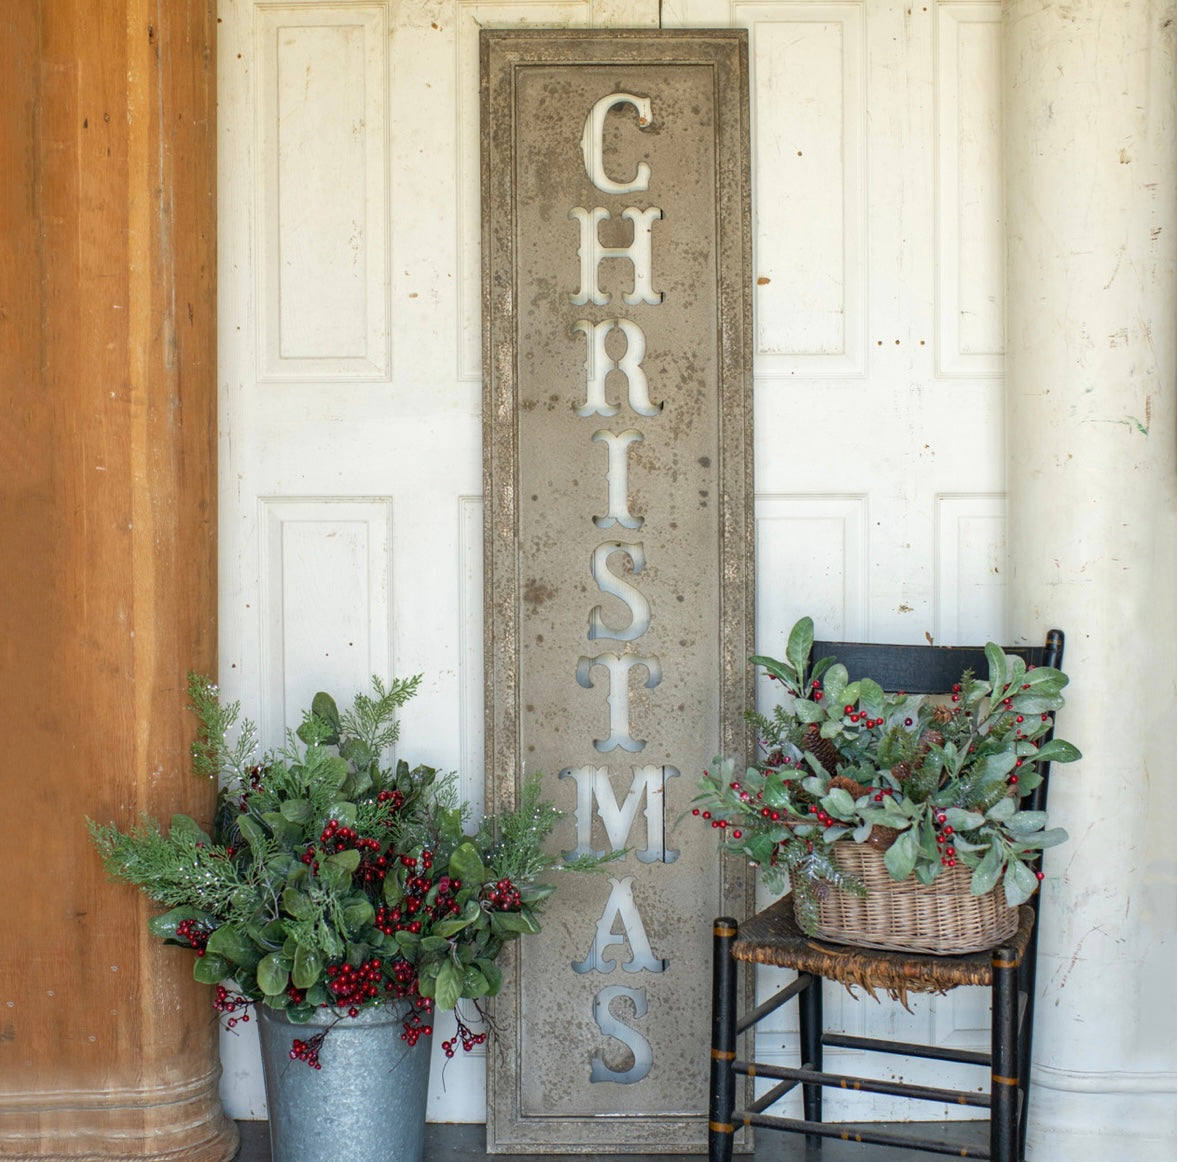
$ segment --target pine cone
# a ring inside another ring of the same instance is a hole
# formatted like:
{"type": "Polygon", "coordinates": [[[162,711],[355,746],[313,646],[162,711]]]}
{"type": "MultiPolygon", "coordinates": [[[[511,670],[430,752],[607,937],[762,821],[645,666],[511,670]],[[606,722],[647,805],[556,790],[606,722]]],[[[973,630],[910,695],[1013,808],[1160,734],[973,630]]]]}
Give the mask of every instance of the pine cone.
{"type": "Polygon", "coordinates": [[[896,829],[879,825],[874,825],[866,841],[870,845],[877,850],[882,852],[888,850],[901,833],[896,829]]]}
{"type": "Polygon", "coordinates": [[[922,765],[932,746],[943,746],[945,739],[943,733],[934,727],[930,727],[922,730],[912,762],[913,769],[922,765]]]}
{"type": "Polygon", "coordinates": [[[812,753],[829,775],[837,774],[841,761],[838,750],[830,740],[821,736],[819,723],[809,723],[806,728],[801,746],[803,751],[812,753]]]}
{"type": "Polygon", "coordinates": [[[869,793],[870,788],[848,777],[841,775],[837,775],[830,779],[829,789],[839,787],[845,790],[855,799],[869,793]]]}
{"type": "Polygon", "coordinates": [[[910,763],[906,761],[902,761],[895,764],[891,769],[892,776],[902,785],[911,777],[912,771],[912,767],[910,763]]]}
{"type": "Polygon", "coordinates": [[[942,724],[950,722],[954,717],[957,712],[954,708],[944,704],[937,704],[933,709],[932,714],[933,718],[937,723],[942,724]]]}

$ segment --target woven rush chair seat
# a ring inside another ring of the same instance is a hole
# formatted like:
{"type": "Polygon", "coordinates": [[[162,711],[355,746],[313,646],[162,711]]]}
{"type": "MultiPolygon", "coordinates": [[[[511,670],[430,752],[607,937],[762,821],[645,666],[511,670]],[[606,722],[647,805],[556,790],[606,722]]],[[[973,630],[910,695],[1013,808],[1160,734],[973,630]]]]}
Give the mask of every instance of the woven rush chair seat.
{"type": "MultiPolygon", "coordinates": [[[[990,945],[941,943],[937,932],[926,949],[918,944],[899,950],[852,943],[856,937],[875,940],[860,926],[825,928],[827,938],[808,936],[799,926],[789,894],[745,921],[719,916],[713,927],[713,983],[708,1144],[710,1162],[730,1162],[739,1126],[803,1133],[814,1149],[827,1137],[994,1162],[1025,1162],[1029,1103],[1039,892],[1017,911],[1017,927],[1005,916],[1000,929],[982,928],[990,945]],[[909,993],[942,994],[966,985],[987,989],[990,1003],[989,1049],[896,1041],[880,1036],[858,1036],[824,1028],[823,981],[908,1007],[909,993]],[[948,1067],[977,1067],[972,1084],[954,1088],[912,1083],[865,1068],[863,1074],[829,1072],[822,1067],[825,1047],[845,1051],[849,1063],[883,1054],[943,1063],[948,1067]],[[913,1100],[915,1111],[906,1121],[846,1124],[823,1121],[822,1098],[825,1087],[913,1100]],[[756,1061],[755,1026],[792,1001],[798,1002],[798,1067],[756,1061]],[[927,1121],[929,1107],[970,1107],[987,1122],[988,1144],[966,1145],[909,1124],[927,1121]],[[796,978],[747,1011],[738,1010],[738,976],[759,965],[796,971],[796,978]],[[785,1117],[773,1111],[781,1100],[800,1087],[803,1117],[785,1117]],[[754,1099],[752,1078],[773,1083],[754,1099]]],[[[982,647],[934,647],[815,641],[810,658],[837,657],[854,677],[871,673],[886,690],[925,694],[944,694],[967,668],[985,674],[988,664],[982,647]]],[[[1063,633],[1050,629],[1042,646],[1003,646],[1004,653],[1020,656],[1027,666],[1061,666],[1063,633]]],[[[1036,763],[1043,782],[1023,799],[1030,810],[1045,811],[1050,761],[1036,763]]],[[[866,1149],[862,1160],[871,1162],[874,1152],[866,1149]]]]}
{"type": "MultiPolygon", "coordinates": [[[[907,992],[939,994],[960,986],[991,987],[993,980],[992,950],[952,956],[897,952],[838,944],[808,936],[798,927],[789,895],[784,897],[739,926],[738,933],[731,946],[731,957],[744,962],[793,969],[862,990],[874,997],[878,990],[905,1004],[907,992]]],[[[1006,946],[1018,962],[1025,955],[1036,919],[1032,907],[1019,908],[1019,927],[1006,946]]]]}

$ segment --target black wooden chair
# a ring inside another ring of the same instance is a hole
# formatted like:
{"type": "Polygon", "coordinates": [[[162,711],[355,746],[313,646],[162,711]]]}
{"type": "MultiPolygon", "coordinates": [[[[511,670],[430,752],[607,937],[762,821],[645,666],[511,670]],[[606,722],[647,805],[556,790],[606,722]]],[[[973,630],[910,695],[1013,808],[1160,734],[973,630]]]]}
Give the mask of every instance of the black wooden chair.
{"type": "MultiPolygon", "coordinates": [[[[830,943],[808,937],[797,927],[788,895],[741,925],[728,916],[715,920],[709,1140],[710,1162],[729,1162],[737,1125],[805,1133],[813,1146],[829,1137],[1002,1162],[1021,1162],[1025,1155],[1039,899],[1038,891],[1021,908],[1017,933],[999,947],[975,954],[944,956],[891,952],[830,943]],[[903,1001],[907,991],[942,993],[965,984],[991,988],[991,1048],[989,1052],[897,1042],[824,1031],[822,1013],[823,979],[884,992],[903,1001]],[[823,1087],[858,1090],[926,1101],[972,1106],[989,1112],[989,1147],[971,1147],[915,1134],[901,1124],[850,1125],[822,1122],[823,1087]],[[947,1061],[990,1068],[989,1088],[957,1090],[823,1072],[822,1055],[826,1046],[947,1061]],[[795,997],[799,1000],[800,1068],[784,1067],[753,1061],[752,1031],[756,1024],[795,997]],[[738,1014],[737,983],[739,962],[795,969],[797,979],[745,1014],[738,1014]],[[735,1109],[739,1076],[772,1079],[772,1089],[742,1109],[735,1109]],[[801,1084],[803,1119],[773,1115],[769,1110],[801,1084]],[[749,1059],[736,1058],[738,1036],[749,1033],[749,1059]]],[[[967,667],[984,675],[988,666],[981,648],[877,645],[815,641],[811,657],[835,656],[855,676],[869,674],[887,689],[918,693],[946,693],[967,667]]],[[[1061,667],[1063,632],[1050,630],[1043,647],[1003,647],[1030,665],[1061,667]]],[[[1028,797],[1028,808],[1045,809],[1049,763],[1043,763],[1043,781],[1028,797]]]]}

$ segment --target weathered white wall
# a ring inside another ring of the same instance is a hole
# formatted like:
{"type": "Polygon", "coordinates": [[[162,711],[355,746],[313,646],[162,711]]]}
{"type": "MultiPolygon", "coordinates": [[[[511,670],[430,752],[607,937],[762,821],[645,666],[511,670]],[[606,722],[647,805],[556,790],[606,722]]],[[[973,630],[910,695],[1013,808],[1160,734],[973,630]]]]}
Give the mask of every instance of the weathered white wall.
{"type": "Polygon", "coordinates": [[[1052,793],[1053,810],[1072,835],[1048,884],[1041,939],[1030,1157],[1042,1161],[1093,1162],[1119,1156],[1168,1162],[1174,1157],[1175,943],[1174,565],[1175,397],[1174,5],[1166,0],[1068,2],[1006,0],[1004,14],[1008,314],[1007,353],[1010,604],[1014,631],[1037,636],[1046,618],[1069,632],[1064,665],[1072,677],[1065,733],[1085,752],[1083,762],[1057,770],[1052,793]]]}
{"type": "MultiPolygon", "coordinates": [[[[1085,749],[1083,765],[1059,769],[1054,799],[1074,840],[1049,856],[1031,1144],[1032,1162],[1108,1159],[1128,1135],[1134,1160],[1173,1159],[1174,409],[1173,4],[1165,0],[928,0],[404,0],[266,3],[220,0],[221,683],[272,740],[319,685],[356,686],[371,672],[428,675],[402,736],[405,755],[460,770],[469,797],[482,794],[482,710],[477,28],[482,24],[748,26],[753,70],[759,648],[774,653],[793,617],[810,612],[824,634],[944,642],[1067,629],[1072,695],[1061,732],[1085,749]]],[[[227,1035],[223,1095],[233,1116],[265,1115],[255,1045],[227,1035]]],[[[434,1076],[431,1117],[481,1119],[481,1057],[434,1076]]],[[[960,993],[920,1012],[932,1035],[966,1042],[987,1036],[979,1007],[960,993]]],[[[870,1005],[846,1005],[847,1021],[877,1020],[870,1005]]]]}

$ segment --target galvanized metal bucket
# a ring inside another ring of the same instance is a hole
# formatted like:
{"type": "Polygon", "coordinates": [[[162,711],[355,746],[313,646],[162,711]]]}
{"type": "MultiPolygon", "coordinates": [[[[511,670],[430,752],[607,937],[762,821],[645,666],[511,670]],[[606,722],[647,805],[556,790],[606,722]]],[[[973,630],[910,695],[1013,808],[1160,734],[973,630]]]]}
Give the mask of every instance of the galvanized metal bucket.
{"type": "Polygon", "coordinates": [[[403,1002],[392,1006],[362,1010],[358,1017],[338,1017],[328,1009],[317,1013],[309,1023],[294,1024],[279,1011],[259,1005],[259,1030],[268,1107],[272,1162],[420,1162],[423,1150],[432,1038],[423,1037],[411,1048],[401,1036],[408,1008],[403,1002]],[[290,1057],[293,1040],[308,1041],[329,1026],[316,1069],[290,1057]]]}

